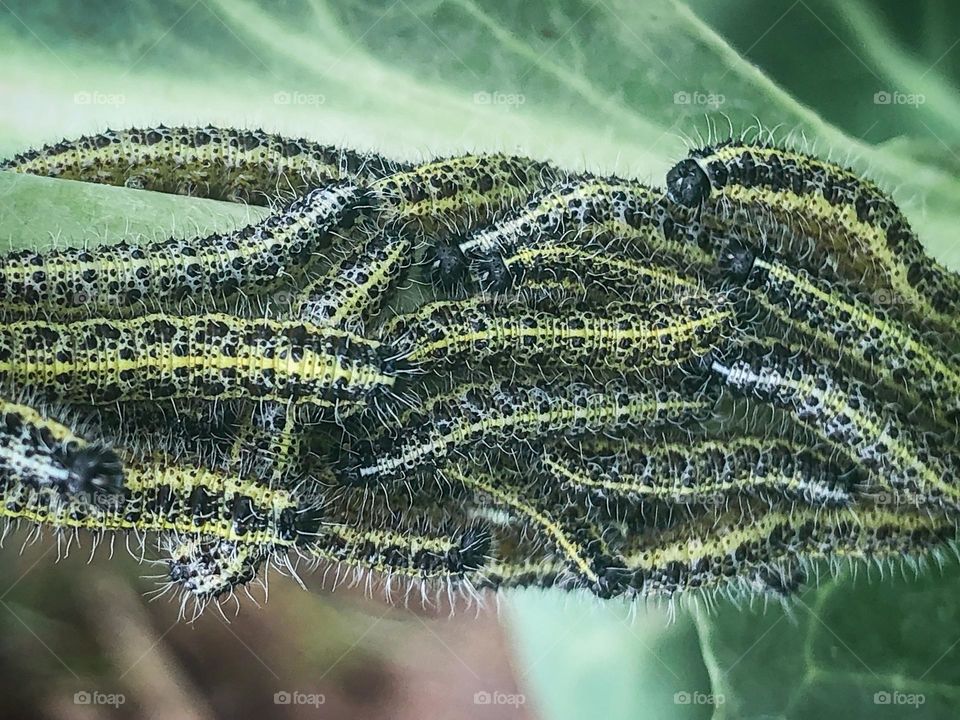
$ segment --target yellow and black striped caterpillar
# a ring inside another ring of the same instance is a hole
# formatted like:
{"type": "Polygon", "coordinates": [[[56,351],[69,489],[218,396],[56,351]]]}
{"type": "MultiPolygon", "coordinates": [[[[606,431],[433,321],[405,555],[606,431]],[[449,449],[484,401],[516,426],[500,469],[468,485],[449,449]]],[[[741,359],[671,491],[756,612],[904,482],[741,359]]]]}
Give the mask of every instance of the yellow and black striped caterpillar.
{"type": "Polygon", "coordinates": [[[450,288],[462,284],[471,275],[490,289],[503,290],[508,280],[506,276],[491,277],[485,270],[493,257],[512,256],[522,249],[562,244],[603,248],[612,254],[625,254],[631,257],[655,257],[663,264],[670,258],[688,271],[712,265],[710,255],[696,246],[697,231],[683,225],[668,214],[662,192],[636,182],[613,178],[588,176],[563,182],[535,196],[525,205],[490,226],[479,228],[456,242],[436,245],[430,258],[433,281],[441,287],[450,288]]]}
{"type": "Polygon", "coordinates": [[[757,306],[775,319],[780,326],[804,336],[827,352],[833,352],[849,367],[867,378],[874,378],[954,424],[960,421],[960,373],[954,360],[942,352],[936,339],[895,318],[882,307],[867,304],[840,286],[815,279],[804,269],[793,270],[781,261],[756,258],[747,281],[750,304],[757,306]]]}
{"type": "Polygon", "coordinates": [[[0,482],[13,483],[53,499],[66,495],[78,495],[89,498],[98,493],[108,494],[120,491],[123,484],[123,474],[120,460],[114,451],[102,443],[88,441],[60,422],[27,405],[0,399],[0,482]]]}
{"type": "Polygon", "coordinates": [[[238,230],[197,239],[170,239],[136,246],[125,242],[93,249],[69,248],[43,251],[21,250],[0,257],[0,313],[17,316],[42,313],[54,317],[83,314],[125,314],[171,306],[187,301],[198,303],[220,300],[242,293],[251,294],[262,292],[299,273],[315,254],[329,247],[333,232],[351,226],[364,193],[354,184],[342,183],[312,191],[266,219],[238,230]]]}
{"type": "Polygon", "coordinates": [[[721,297],[693,298],[672,303],[635,304],[615,302],[596,310],[546,302],[532,304],[479,296],[464,300],[442,301],[426,304],[411,314],[396,316],[388,322],[381,335],[408,362],[419,367],[466,366],[506,362],[515,366],[572,368],[578,371],[604,369],[630,373],[656,366],[674,367],[688,360],[706,355],[728,334],[733,312],[721,297]]]}
{"type": "Polygon", "coordinates": [[[801,424],[810,428],[838,452],[864,470],[874,488],[882,492],[902,492],[904,502],[940,502],[955,506],[960,498],[960,488],[946,458],[937,452],[936,445],[921,431],[917,431],[892,410],[880,403],[866,385],[782,345],[749,341],[712,361],[713,370],[731,387],[744,394],[785,410],[801,424]]]}
{"type": "Polygon", "coordinates": [[[241,318],[223,313],[187,316],[156,314],[125,320],[95,319],[61,323],[28,320],[0,325],[0,382],[9,387],[31,388],[62,400],[91,403],[172,398],[289,400],[298,403],[334,408],[360,403],[371,394],[392,389],[397,379],[392,350],[379,343],[339,329],[317,327],[304,322],[241,318]]]}
{"type": "Polygon", "coordinates": [[[846,505],[851,502],[851,494],[843,475],[825,459],[792,441],[750,436],[651,442],[623,442],[587,440],[577,444],[558,444],[546,450],[536,462],[538,477],[544,485],[561,487],[572,493],[584,494],[597,504],[616,514],[647,503],[661,503],[715,506],[727,504],[737,496],[756,496],[774,502],[784,499],[820,506],[846,505]]]}
{"type": "Polygon", "coordinates": [[[411,167],[407,164],[376,155],[256,130],[245,130],[215,127],[158,127],[105,132],[26,151],[0,164],[0,169],[52,177],[257,204],[267,204],[280,194],[304,195],[310,189],[343,179],[377,179],[411,167]]]}
{"type": "Polygon", "coordinates": [[[810,237],[808,247],[792,251],[801,255],[812,253],[817,267],[827,262],[836,264],[840,272],[852,282],[866,282],[869,287],[893,291],[915,316],[956,330],[960,324],[960,278],[929,257],[904,216],[890,197],[870,181],[839,165],[788,149],[760,144],[746,144],[733,140],[695,151],[669,171],[667,178],[668,197],[686,207],[702,207],[703,224],[729,228],[732,224],[744,232],[768,222],[789,232],[794,243],[810,237]]]}
{"type": "MultiPolygon", "coordinates": [[[[468,383],[430,398],[423,406],[407,413],[398,426],[387,426],[368,439],[350,441],[342,450],[337,469],[340,481],[346,484],[371,484],[384,486],[433,475],[452,456],[473,454],[483,445],[509,450],[511,445],[545,438],[601,433],[643,432],[647,427],[682,422],[711,410],[715,399],[707,390],[654,388],[653,384],[631,386],[617,381],[601,386],[577,382],[521,384],[494,382],[485,384],[468,383]]],[[[690,387],[696,378],[687,378],[690,387]]]]}

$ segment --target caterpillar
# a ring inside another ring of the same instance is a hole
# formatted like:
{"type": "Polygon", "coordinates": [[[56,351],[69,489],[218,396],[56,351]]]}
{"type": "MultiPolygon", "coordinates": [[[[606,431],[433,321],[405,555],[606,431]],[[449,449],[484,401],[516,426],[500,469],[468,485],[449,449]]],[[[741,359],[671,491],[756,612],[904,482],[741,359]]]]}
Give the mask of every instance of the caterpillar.
{"type": "Polygon", "coordinates": [[[582,383],[513,385],[507,382],[495,382],[488,384],[465,384],[431,398],[423,407],[409,411],[398,426],[389,426],[367,439],[346,441],[336,464],[336,472],[341,483],[348,485],[385,485],[433,475],[451,456],[474,454],[478,444],[506,446],[559,435],[574,436],[588,433],[638,431],[653,425],[680,421],[710,410],[714,400],[707,389],[690,392],[670,389],[634,388],[616,381],[603,388],[582,383]]]}
{"type": "Polygon", "coordinates": [[[171,533],[176,537],[192,537],[200,535],[233,543],[242,543],[269,548],[291,548],[300,537],[314,537],[319,522],[315,499],[281,489],[272,489],[245,477],[208,468],[198,462],[187,462],[160,455],[144,459],[122,454],[123,486],[104,498],[83,494],[63,494],[50,485],[39,485],[3,473],[3,499],[0,516],[10,521],[23,521],[61,531],[73,529],[95,532],[171,533]]]}
{"type": "MultiPolygon", "coordinates": [[[[852,282],[866,282],[870,288],[892,290],[913,312],[914,318],[932,319],[955,330],[960,326],[960,278],[929,257],[904,216],[892,199],[870,181],[839,165],[775,146],[745,144],[733,140],[695,151],[671,169],[667,176],[667,196],[685,207],[702,207],[704,223],[725,227],[745,213],[763,228],[766,219],[798,236],[812,238],[818,263],[828,256],[852,282]]],[[[750,222],[741,225],[748,230],[750,222]]]]}
{"type": "Polygon", "coordinates": [[[655,366],[675,366],[689,359],[705,356],[728,333],[732,312],[720,297],[644,305],[614,302],[598,310],[560,307],[544,302],[531,307],[526,303],[504,301],[480,296],[465,300],[439,301],[425,305],[409,315],[396,316],[388,322],[382,334],[385,341],[398,349],[405,360],[421,368],[501,361],[533,367],[601,368],[623,372],[631,372],[655,366]]]}
{"type": "Polygon", "coordinates": [[[363,153],[254,129],[248,130],[213,127],[161,127],[111,130],[30,150],[0,163],[0,169],[30,174],[262,205],[269,204],[283,191],[302,196],[310,189],[340,180],[371,180],[409,169],[410,165],[370,153],[363,153]]]}
{"type": "Polygon", "coordinates": [[[88,499],[97,494],[110,494],[119,492],[123,485],[123,470],[121,460],[114,451],[101,443],[88,441],[63,424],[42,414],[32,407],[0,399],[0,482],[13,483],[55,500],[63,496],[80,496],[88,499]]]}
{"type": "Polygon", "coordinates": [[[156,314],[125,320],[93,319],[62,323],[22,321],[0,325],[0,383],[17,388],[31,388],[63,400],[100,404],[114,401],[175,398],[284,400],[330,408],[358,404],[377,393],[389,391],[396,382],[396,366],[389,358],[394,352],[381,344],[344,331],[318,327],[302,322],[244,318],[218,313],[190,316],[156,314]]]}
{"type": "Polygon", "coordinates": [[[619,254],[574,245],[553,244],[520,248],[512,255],[494,255],[477,261],[475,273],[479,287],[483,292],[494,293],[527,288],[544,281],[579,283],[585,293],[605,294],[615,298],[629,301],[656,300],[668,301],[704,295],[704,289],[701,282],[660,263],[631,259],[619,254]]]}
{"type": "Polygon", "coordinates": [[[299,548],[303,555],[319,563],[375,573],[388,580],[398,578],[423,582],[460,580],[469,574],[478,572],[487,562],[493,550],[491,529],[484,523],[475,521],[462,525],[436,524],[428,521],[407,523],[398,528],[395,518],[379,523],[368,517],[362,524],[351,524],[330,520],[325,522],[318,539],[299,548]]]}
{"type": "Polygon", "coordinates": [[[944,415],[950,423],[960,422],[960,373],[921,332],[893,317],[881,307],[867,305],[839,286],[822,281],[818,282],[804,269],[794,270],[779,261],[756,258],[746,284],[749,291],[748,299],[786,327],[802,334],[834,352],[851,366],[868,377],[874,377],[891,387],[929,406],[935,415],[944,415]]]}
{"type": "Polygon", "coordinates": [[[137,246],[125,242],[93,249],[67,248],[44,251],[20,250],[0,257],[0,312],[17,316],[43,313],[53,317],[82,314],[128,314],[139,309],[155,309],[184,301],[201,301],[206,297],[227,297],[243,293],[257,293],[275,285],[287,275],[295,274],[314,254],[328,246],[334,231],[349,226],[355,219],[358,205],[363,201],[363,192],[352,183],[340,183],[308,193],[277,213],[239,230],[198,239],[169,239],[137,246]]]}
{"type": "Polygon", "coordinates": [[[724,358],[718,357],[712,361],[712,369],[729,387],[785,410],[802,425],[810,428],[822,439],[865,471],[874,486],[902,490],[907,498],[916,493],[914,499],[955,504],[960,496],[960,487],[951,480],[952,476],[945,462],[921,433],[916,432],[893,412],[880,405],[869,388],[859,381],[850,379],[840,370],[834,371],[777,343],[771,347],[758,342],[747,342],[724,358]]]}
{"type": "Polygon", "coordinates": [[[559,444],[547,448],[535,464],[538,480],[546,487],[559,487],[569,492],[587,495],[609,507],[627,509],[653,502],[715,506],[738,496],[757,496],[772,503],[786,498],[816,506],[848,505],[852,498],[838,471],[823,458],[792,441],[746,436],[725,438],[694,439],[682,442],[661,441],[655,443],[584,441],[575,446],[559,444]]]}
{"type": "Polygon", "coordinates": [[[449,481],[490,499],[496,508],[502,508],[522,521],[530,534],[542,534],[564,560],[570,572],[595,594],[602,597],[611,597],[623,591],[620,582],[622,563],[612,555],[598,529],[585,518],[583,509],[569,502],[569,498],[523,481],[515,473],[493,472],[470,466],[453,465],[444,469],[444,474],[449,481]]]}
{"type": "Polygon", "coordinates": [[[378,224],[412,225],[425,234],[444,228],[465,228],[524,198],[530,191],[555,179],[559,172],[545,163],[517,156],[491,155],[467,155],[435,160],[405,171],[398,172],[369,184],[378,224]]]}
{"type": "Polygon", "coordinates": [[[632,595],[648,597],[667,596],[690,590],[722,590],[728,593],[743,588],[752,594],[759,590],[787,596],[805,581],[805,570],[821,559],[831,561],[834,567],[844,560],[913,561],[955,539],[957,526],[951,514],[921,510],[867,506],[828,509],[799,506],[786,510],[776,508],[746,514],[738,510],[720,514],[706,513],[698,519],[681,523],[669,530],[653,529],[630,538],[624,550],[632,595]]]}
{"type": "Polygon", "coordinates": [[[581,245],[598,243],[600,237],[607,238],[602,244],[616,243],[616,250],[658,258],[662,263],[668,256],[680,261],[688,268],[711,265],[709,256],[691,241],[697,235],[668,215],[663,205],[663,193],[633,181],[588,176],[561,183],[536,195],[526,204],[492,225],[475,230],[457,242],[435,245],[429,259],[432,279],[436,285],[449,289],[462,284],[472,269],[485,267],[492,257],[514,255],[519,249],[559,243],[581,245]]]}
{"type": "Polygon", "coordinates": [[[376,234],[302,290],[294,300],[293,308],[297,317],[311,323],[359,331],[367,321],[381,310],[385,297],[403,280],[411,263],[414,246],[412,235],[399,229],[388,229],[382,233],[376,234]]]}

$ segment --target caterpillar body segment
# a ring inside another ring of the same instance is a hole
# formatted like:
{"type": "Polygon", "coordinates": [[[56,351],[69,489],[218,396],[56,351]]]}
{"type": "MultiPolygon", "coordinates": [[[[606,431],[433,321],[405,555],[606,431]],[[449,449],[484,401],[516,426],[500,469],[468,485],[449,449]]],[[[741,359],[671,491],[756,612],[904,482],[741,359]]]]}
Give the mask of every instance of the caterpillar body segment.
{"type": "Polygon", "coordinates": [[[31,388],[63,400],[98,404],[118,401],[181,398],[220,400],[236,398],[283,401],[333,408],[359,403],[371,394],[392,388],[397,377],[388,358],[394,351],[346,331],[318,327],[302,322],[244,318],[219,313],[185,316],[158,314],[124,320],[96,319],[61,323],[22,321],[0,325],[0,382],[8,387],[31,388]]]}
{"type": "Polygon", "coordinates": [[[667,177],[667,196],[682,206],[703,208],[701,216],[705,224],[724,228],[736,223],[748,228],[749,224],[739,220],[753,217],[754,222],[769,223],[771,230],[786,229],[793,238],[810,238],[806,249],[798,252],[812,255],[811,263],[836,265],[840,273],[851,282],[863,282],[875,291],[890,290],[906,305],[913,319],[932,320],[954,332],[960,327],[960,277],[930,258],[897,205],[876,184],[839,165],[787,149],[761,144],[745,144],[733,140],[693,152],[670,171],[667,177]]]}
{"type": "Polygon", "coordinates": [[[444,469],[446,479],[490,500],[495,508],[503,508],[525,526],[527,532],[544,537],[547,544],[553,547],[556,555],[564,560],[568,572],[592,592],[602,597],[611,597],[622,592],[621,582],[622,562],[612,555],[599,529],[585,517],[585,510],[572,503],[562,493],[543,491],[535,484],[525,483],[513,473],[505,473],[502,480],[491,472],[477,467],[456,465],[444,469]]]}
{"type": "Polygon", "coordinates": [[[842,506],[852,502],[851,492],[835,468],[822,458],[792,441],[745,436],[727,438],[695,439],[677,442],[600,442],[587,440],[575,445],[559,444],[544,451],[536,465],[542,483],[593,498],[597,504],[625,511],[648,502],[719,507],[740,496],[764,498],[772,503],[787,500],[818,506],[842,506]]]}
{"type": "Polygon", "coordinates": [[[467,155],[428,162],[409,170],[399,172],[371,183],[370,187],[377,224],[411,225],[424,234],[441,229],[464,229],[480,222],[487,221],[496,213],[524,199],[532,191],[557,178],[558,171],[545,163],[518,156],[492,154],[488,155],[467,155]]]}
{"type": "Polygon", "coordinates": [[[0,169],[30,174],[262,205],[283,194],[303,195],[310,190],[340,180],[372,181],[406,169],[411,165],[380,156],[262,131],[213,127],[158,127],[104,132],[64,141],[25,152],[0,163],[0,169]]]}
{"type": "Polygon", "coordinates": [[[712,361],[712,369],[732,389],[786,411],[798,424],[809,428],[824,441],[863,470],[874,488],[903,493],[903,501],[956,504],[960,498],[960,488],[946,458],[936,451],[936,446],[922,431],[918,432],[890,408],[877,401],[871,389],[841,372],[796,354],[784,346],[751,341],[731,352],[728,357],[718,357],[712,361]]]}
{"type": "Polygon", "coordinates": [[[689,523],[682,523],[669,530],[656,529],[628,539],[623,551],[630,577],[628,594],[643,597],[663,597],[686,591],[723,591],[734,596],[764,592],[787,596],[798,589],[817,562],[827,561],[836,566],[845,561],[888,562],[916,562],[956,538],[956,520],[948,513],[870,505],[828,509],[797,506],[790,509],[775,508],[746,514],[739,510],[718,515],[707,513],[689,523]]]}
{"type": "Polygon", "coordinates": [[[746,284],[749,304],[758,307],[784,327],[833,352],[852,370],[892,388],[955,425],[960,419],[960,372],[954,362],[944,354],[937,339],[900,320],[881,306],[867,304],[841,286],[817,280],[804,269],[795,270],[778,261],[756,258],[746,284]]]}
{"type": "Polygon", "coordinates": [[[426,304],[413,313],[392,318],[381,333],[385,341],[399,349],[405,360],[420,367],[437,368],[441,366],[501,363],[541,367],[599,368],[629,373],[656,366],[669,367],[706,355],[729,333],[733,312],[721,297],[689,299],[679,303],[634,304],[616,301],[597,308],[556,305],[550,302],[528,303],[479,296],[465,300],[442,301],[426,304]]]}
{"type": "Polygon", "coordinates": [[[406,276],[412,263],[415,242],[412,234],[395,228],[373,236],[301,291],[294,302],[294,312],[297,317],[314,324],[359,331],[383,308],[385,301],[406,276]]]}
{"type": "Polygon", "coordinates": [[[486,384],[468,383],[441,394],[403,416],[398,426],[388,426],[371,437],[347,445],[337,463],[337,472],[342,483],[349,485],[390,485],[432,476],[453,456],[471,456],[485,445],[504,449],[545,438],[601,433],[642,432],[646,427],[682,422],[709,412],[716,400],[708,390],[697,392],[647,387],[638,388],[619,383],[601,387],[581,383],[514,385],[505,381],[486,384]]]}
{"type": "Polygon", "coordinates": [[[239,293],[261,293],[298,272],[316,254],[329,246],[334,232],[351,224],[364,193],[352,183],[342,183],[309,192],[278,213],[239,230],[197,239],[170,239],[137,246],[126,242],[89,249],[69,248],[42,251],[22,250],[0,257],[0,311],[8,316],[45,315],[54,318],[95,314],[125,315],[192,302],[226,299],[239,293]]]}

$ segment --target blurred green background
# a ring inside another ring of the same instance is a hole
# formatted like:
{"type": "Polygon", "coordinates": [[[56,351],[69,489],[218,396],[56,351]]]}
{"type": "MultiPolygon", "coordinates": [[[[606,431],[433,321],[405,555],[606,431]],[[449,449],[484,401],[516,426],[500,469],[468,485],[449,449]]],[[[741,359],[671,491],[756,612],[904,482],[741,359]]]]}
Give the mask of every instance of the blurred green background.
{"type": "MultiPolygon", "coordinates": [[[[0,157],[64,137],[130,125],[215,123],[273,130],[413,158],[470,150],[517,150],[574,168],[636,176],[657,183],[690,143],[760,125],[872,174],[895,193],[933,255],[960,268],[956,228],[960,210],[960,5],[946,0],[906,3],[889,0],[527,0],[341,0],[168,0],[161,3],[0,0],[0,157]]],[[[266,605],[259,589],[223,616],[211,611],[192,625],[177,623],[177,605],[144,598],[160,568],[136,564],[122,548],[100,548],[89,563],[90,540],[67,547],[20,531],[7,537],[0,559],[0,717],[539,718],[953,718],[960,700],[960,577],[955,560],[917,574],[908,568],[858,568],[801,595],[788,611],[716,598],[711,607],[607,604],[571,595],[517,592],[477,607],[393,608],[360,588],[325,591],[322,573],[306,578],[310,593],[275,572],[266,605]]],[[[134,233],[154,237],[237,225],[260,211],[204,201],[34,178],[0,176],[0,239],[15,246],[109,240],[134,233]]]]}

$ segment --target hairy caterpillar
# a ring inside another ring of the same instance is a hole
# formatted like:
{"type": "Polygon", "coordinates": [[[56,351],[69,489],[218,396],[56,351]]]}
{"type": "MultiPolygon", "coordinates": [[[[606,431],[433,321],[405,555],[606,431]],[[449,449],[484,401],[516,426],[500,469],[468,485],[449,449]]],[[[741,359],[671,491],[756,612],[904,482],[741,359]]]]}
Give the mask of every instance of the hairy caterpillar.
{"type": "Polygon", "coordinates": [[[178,398],[287,400],[324,407],[346,407],[393,387],[396,377],[390,357],[394,352],[377,342],[340,330],[315,326],[302,322],[243,318],[217,313],[193,316],[153,315],[125,320],[92,319],[65,323],[22,321],[0,325],[0,381],[8,386],[33,388],[63,400],[104,404],[120,400],[178,398]]]}
{"type": "Polygon", "coordinates": [[[513,255],[492,255],[477,262],[475,274],[481,289],[486,292],[502,292],[511,288],[524,289],[544,281],[578,283],[587,292],[603,293],[615,298],[638,301],[647,299],[668,301],[704,295],[701,282],[658,263],[626,258],[621,255],[574,245],[552,244],[548,245],[519,248],[513,255]]]}
{"type": "Polygon", "coordinates": [[[926,403],[935,414],[944,414],[951,423],[960,422],[960,373],[950,361],[939,353],[937,347],[909,325],[894,318],[881,307],[867,305],[840,287],[824,282],[819,283],[805,270],[794,270],[779,261],[756,258],[747,281],[750,299],[788,328],[803,334],[833,351],[859,371],[926,403]]]}
{"type": "Polygon", "coordinates": [[[121,461],[114,451],[97,442],[89,442],[61,423],[41,414],[34,408],[0,399],[0,482],[17,484],[55,500],[61,495],[79,495],[89,498],[92,494],[100,492],[108,494],[118,492],[123,484],[123,473],[121,461]]]}
{"type": "Polygon", "coordinates": [[[197,301],[209,297],[227,297],[242,292],[256,293],[273,286],[286,275],[295,274],[316,252],[328,246],[334,230],[351,225],[364,194],[355,184],[341,183],[310,192],[276,214],[239,230],[198,239],[170,239],[137,246],[125,243],[91,249],[69,248],[44,251],[22,250],[0,257],[0,312],[19,315],[43,312],[55,318],[70,314],[129,314],[134,310],[169,306],[183,300],[197,301]]]}
{"type": "Polygon", "coordinates": [[[569,502],[567,497],[522,480],[514,473],[491,472],[474,466],[468,467],[456,465],[444,468],[444,474],[449,481],[489,498],[496,508],[503,508],[525,524],[526,531],[532,534],[540,534],[555,548],[573,574],[594,593],[602,597],[611,597],[622,591],[619,574],[622,570],[622,562],[612,556],[600,532],[585,516],[584,510],[569,502]]]}
{"type": "Polygon", "coordinates": [[[810,428],[839,452],[864,469],[875,486],[896,488],[924,499],[956,504],[960,496],[960,489],[943,459],[937,455],[922,433],[916,432],[892,411],[885,410],[865,385],[777,344],[770,347],[758,342],[749,342],[731,352],[730,357],[714,359],[712,369],[732,388],[785,410],[801,424],[810,428]]]}
{"type": "Polygon", "coordinates": [[[408,315],[397,316],[389,321],[382,334],[386,341],[398,349],[405,360],[420,367],[505,361],[515,365],[546,367],[603,368],[629,373],[654,366],[675,366],[687,360],[705,355],[728,333],[732,312],[720,298],[689,299],[683,302],[643,305],[613,302],[598,310],[553,306],[549,303],[528,304],[481,297],[458,301],[440,301],[428,304],[408,315]]]}
{"type": "Polygon", "coordinates": [[[624,552],[633,593],[642,596],[668,596],[684,590],[735,590],[738,586],[749,591],[763,590],[782,595],[789,594],[805,581],[805,570],[818,560],[828,560],[836,565],[845,560],[913,560],[955,539],[957,526],[951,514],[904,508],[868,506],[828,509],[797,506],[791,509],[759,510],[746,516],[739,510],[717,515],[708,513],[667,530],[652,529],[628,539],[624,552]]]}
{"type": "Polygon", "coordinates": [[[581,383],[513,385],[504,381],[487,384],[466,384],[432,398],[423,407],[409,412],[398,427],[389,426],[368,440],[348,442],[337,462],[337,473],[342,483],[388,485],[417,477],[429,477],[453,455],[467,455],[482,443],[500,446],[560,435],[573,436],[594,433],[640,430],[648,426],[681,421],[711,409],[714,399],[706,389],[696,392],[646,387],[639,389],[616,382],[602,388],[581,383]]]}
{"type": "Polygon", "coordinates": [[[430,260],[433,279],[440,287],[453,288],[465,280],[469,269],[483,268],[494,257],[514,255],[520,249],[560,243],[578,245],[595,244],[600,236],[607,238],[601,245],[616,244],[608,251],[655,256],[662,262],[670,256],[690,268],[710,266],[710,256],[691,241],[696,235],[670,217],[663,206],[663,193],[639,183],[615,178],[601,178],[589,176],[563,182],[537,195],[526,204],[492,225],[475,230],[455,244],[435,246],[430,260]]]}
{"type": "Polygon", "coordinates": [[[704,206],[703,221],[725,227],[729,221],[737,222],[745,212],[762,226],[766,217],[797,235],[813,239],[816,254],[831,257],[850,280],[894,291],[920,319],[932,318],[956,330],[960,316],[960,277],[928,257],[905,217],[892,199],[873,183],[836,164],[774,146],[742,144],[733,140],[695,151],[667,174],[668,196],[676,202],[687,207],[704,206]]]}
{"type": "Polygon", "coordinates": [[[411,263],[414,246],[412,235],[399,229],[387,229],[380,234],[376,234],[302,290],[294,301],[294,311],[297,317],[314,324],[358,330],[373,316],[379,312],[387,296],[403,279],[411,263]]]}
{"type": "Polygon", "coordinates": [[[411,222],[423,232],[431,232],[443,227],[464,228],[522,199],[532,190],[556,178],[559,172],[545,163],[517,156],[492,155],[467,155],[432,161],[371,183],[370,188],[379,224],[394,223],[400,227],[411,222]]]}
{"type": "Polygon", "coordinates": [[[378,573],[388,579],[398,577],[420,581],[455,580],[482,569],[493,551],[491,531],[484,522],[471,522],[464,525],[445,525],[438,527],[433,522],[412,522],[395,528],[396,520],[379,523],[373,518],[368,518],[358,525],[330,520],[325,522],[318,539],[299,548],[303,555],[314,560],[378,573]]]}
{"type": "Polygon", "coordinates": [[[0,169],[52,177],[257,204],[267,204],[280,193],[305,194],[309,189],[342,179],[371,180],[409,169],[409,165],[369,153],[363,153],[262,131],[212,127],[160,127],[110,131],[27,151],[0,163],[0,169]]]}
{"type": "Polygon", "coordinates": [[[846,505],[851,501],[850,493],[839,480],[837,471],[822,458],[791,441],[746,436],[718,439],[696,439],[682,442],[624,443],[585,441],[575,447],[559,444],[546,450],[536,463],[542,483],[548,486],[559,486],[570,492],[583,493],[610,507],[630,507],[652,502],[715,505],[740,495],[756,496],[773,501],[783,498],[796,499],[814,506],[846,505]]]}
{"type": "Polygon", "coordinates": [[[58,530],[81,529],[97,532],[123,531],[136,533],[167,532],[179,537],[201,535],[231,542],[267,547],[292,547],[301,536],[313,537],[319,522],[314,499],[281,489],[272,489],[235,473],[227,473],[163,456],[142,459],[123,455],[123,487],[104,499],[81,493],[65,495],[48,486],[40,486],[4,475],[3,500],[0,515],[6,519],[26,521],[58,530]]]}

